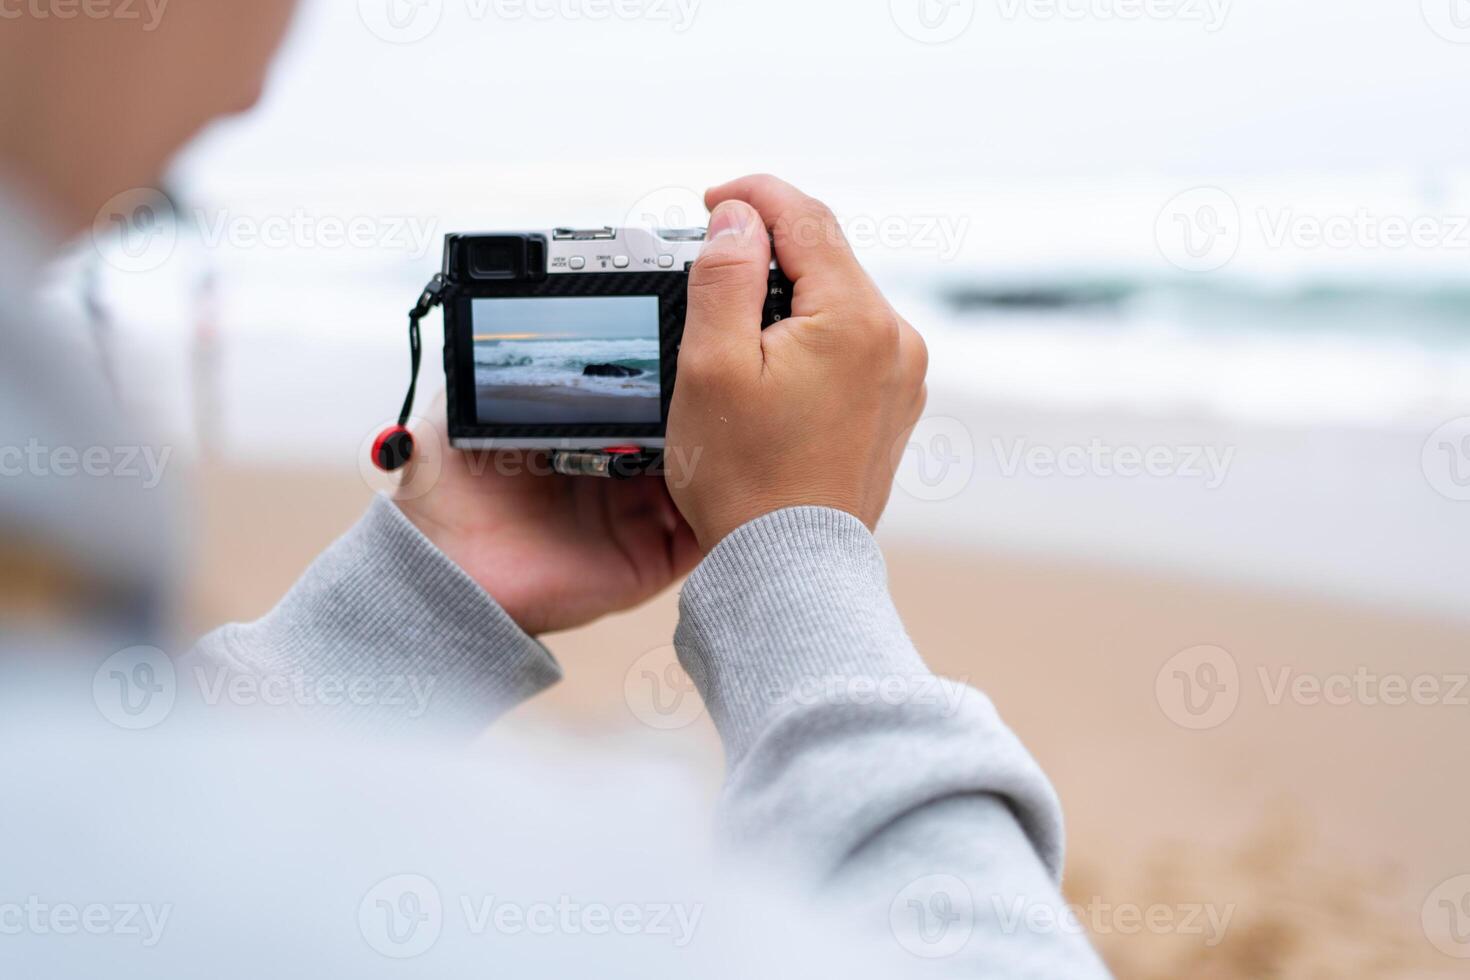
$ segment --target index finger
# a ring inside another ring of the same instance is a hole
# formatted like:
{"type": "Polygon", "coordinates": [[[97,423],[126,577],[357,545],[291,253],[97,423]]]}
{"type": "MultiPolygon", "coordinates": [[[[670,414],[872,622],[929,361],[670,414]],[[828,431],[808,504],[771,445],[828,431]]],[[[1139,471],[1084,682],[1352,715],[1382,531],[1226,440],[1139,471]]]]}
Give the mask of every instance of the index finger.
{"type": "Polygon", "coordinates": [[[742,200],[755,208],[772,234],[776,255],[783,272],[794,281],[835,272],[840,278],[850,274],[865,275],[832,211],[823,203],[805,194],[793,186],[770,175],[756,175],[738,179],[707,191],[706,204],[711,210],[727,200],[742,200]]]}

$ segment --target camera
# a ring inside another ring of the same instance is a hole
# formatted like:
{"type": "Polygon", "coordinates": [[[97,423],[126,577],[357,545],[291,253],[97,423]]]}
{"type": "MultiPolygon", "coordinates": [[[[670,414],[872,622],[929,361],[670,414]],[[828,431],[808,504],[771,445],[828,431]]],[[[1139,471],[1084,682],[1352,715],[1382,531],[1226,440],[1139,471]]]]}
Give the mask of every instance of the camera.
{"type": "MultiPolygon", "coordinates": [[[[552,451],[565,471],[610,475],[600,470],[636,468],[638,459],[653,466],[662,450],[686,313],[689,272],[706,238],[706,229],[602,228],[559,228],[542,232],[454,234],[446,236],[442,282],[449,434],[453,447],[463,450],[511,449],[552,451]]],[[[762,324],[764,328],[791,316],[792,283],[772,263],[762,324]]]]}

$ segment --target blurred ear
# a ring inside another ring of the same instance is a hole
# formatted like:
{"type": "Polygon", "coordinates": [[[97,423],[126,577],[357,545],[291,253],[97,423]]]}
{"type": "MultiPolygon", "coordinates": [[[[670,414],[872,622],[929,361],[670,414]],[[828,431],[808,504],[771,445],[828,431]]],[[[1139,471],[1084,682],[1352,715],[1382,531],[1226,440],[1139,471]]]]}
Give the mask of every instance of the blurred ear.
{"type": "Polygon", "coordinates": [[[139,0],[134,4],[113,6],[116,16],[62,19],[24,16],[0,21],[0,170],[29,185],[64,233],[75,233],[89,226],[102,204],[120,193],[156,186],[174,156],[212,120],[250,108],[259,98],[272,61],[296,10],[296,0],[139,0]]]}

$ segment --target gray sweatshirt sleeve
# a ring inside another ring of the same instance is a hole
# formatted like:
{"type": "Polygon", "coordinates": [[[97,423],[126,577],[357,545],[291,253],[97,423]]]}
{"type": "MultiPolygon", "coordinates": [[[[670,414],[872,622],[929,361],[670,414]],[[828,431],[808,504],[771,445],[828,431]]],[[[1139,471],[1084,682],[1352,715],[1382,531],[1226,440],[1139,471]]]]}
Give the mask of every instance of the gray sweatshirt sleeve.
{"type": "Polygon", "coordinates": [[[215,706],[279,708],[305,720],[385,732],[413,728],[436,734],[476,736],[497,717],[560,679],[560,668],[546,649],[522,631],[490,596],[444,555],[387,498],[379,496],[359,523],[322,554],[273,611],[254,623],[228,625],[204,637],[184,661],[184,677],[198,679],[193,692],[215,706]]]}
{"type": "Polygon", "coordinates": [[[1086,977],[1107,975],[1057,892],[1062,864],[1062,820],[1057,798],[1041,771],[981,692],[934,677],[914,650],[889,595],[883,556],[869,531],[855,517],[827,508],[794,508],[766,516],[739,529],[718,545],[691,577],[681,594],[676,646],[723,739],[729,773],[720,819],[727,836],[821,888],[858,926],[899,954],[961,972],[1010,977],[1086,977]]]}

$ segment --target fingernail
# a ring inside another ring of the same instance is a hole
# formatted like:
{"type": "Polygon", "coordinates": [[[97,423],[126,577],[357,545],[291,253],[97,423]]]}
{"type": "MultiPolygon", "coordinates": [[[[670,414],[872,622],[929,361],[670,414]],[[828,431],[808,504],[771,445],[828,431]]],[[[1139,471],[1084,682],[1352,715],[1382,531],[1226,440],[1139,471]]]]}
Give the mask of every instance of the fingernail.
{"type": "Polygon", "coordinates": [[[746,209],[735,203],[727,203],[719,206],[712,215],[707,233],[706,244],[712,243],[721,238],[741,234],[746,230],[748,213],[746,209]]]}

